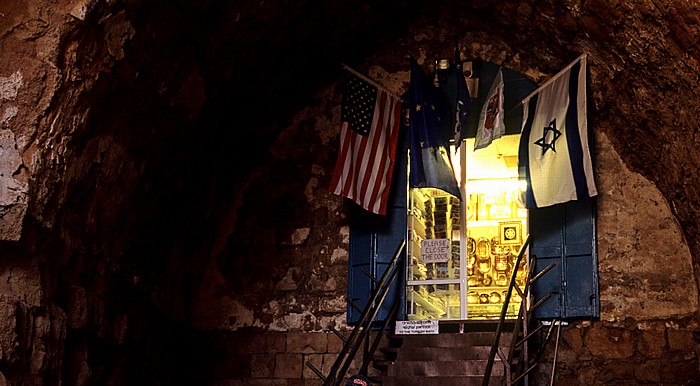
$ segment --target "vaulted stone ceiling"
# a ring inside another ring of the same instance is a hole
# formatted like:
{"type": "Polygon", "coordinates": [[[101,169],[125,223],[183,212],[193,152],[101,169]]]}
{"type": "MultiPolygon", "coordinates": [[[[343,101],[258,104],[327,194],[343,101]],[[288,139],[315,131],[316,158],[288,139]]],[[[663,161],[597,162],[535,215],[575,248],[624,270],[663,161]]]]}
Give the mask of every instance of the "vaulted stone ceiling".
{"type": "MultiPolygon", "coordinates": [[[[0,235],[3,240],[20,240],[20,246],[3,242],[6,255],[24,259],[26,253],[51,254],[44,263],[54,268],[75,259],[86,272],[140,272],[144,276],[124,278],[129,282],[148,281],[159,275],[182,275],[203,270],[206,262],[197,258],[219,247],[221,211],[235,205],[250,180],[250,172],[270,154],[268,148],[298,111],[317,100],[317,93],[339,80],[342,62],[364,73],[379,65],[389,74],[407,70],[407,54],[428,60],[451,54],[457,38],[464,59],[479,59],[501,64],[541,84],[582,53],[589,54],[589,122],[594,131],[606,134],[628,167],[654,182],[666,198],[684,230],[697,267],[700,254],[700,150],[700,5],[693,1],[522,0],[518,1],[280,1],[105,1],[84,0],[48,2],[26,0],[0,2],[0,105],[2,109],[1,208],[0,235]]],[[[184,319],[194,296],[178,288],[166,288],[161,292],[171,317],[184,319]]],[[[58,291],[50,280],[45,292],[58,291]]]]}
{"type": "Polygon", "coordinates": [[[23,232],[28,244],[52,246],[55,238],[75,240],[83,250],[121,255],[165,256],[172,247],[191,252],[203,248],[223,202],[233,200],[252,168],[267,157],[267,148],[297,111],[314,100],[316,93],[339,79],[343,62],[366,74],[376,64],[389,73],[407,71],[407,54],[428,61],[451,54],[456,40],[460,43],[463,58],[487,60],[517,71],[540,84],[582,53],[589,54],[589,119],[594,130],[606,134],[629,167],[656,183],[680,221],[695,257],[700,251],[699,227],[698,150],[700,8],[690,1],[447,1],[438,3],[393,1],[379,3],[346,1],[248,2],[207,1],[124,2],[69,1],[54,5],[37,1],[3,2],[1,10],[4,128],[11,130],[13,151],[5,152],[2,239],[17,240],[23,232]],[[57,228],[65,229],[60,237],[43,234],[57,228]]]}
{"type": "MultiPolygon", "coordinates": [[[[463,57],[500,63],[540,83],[585,51],[589,56],[589,114],[593,129],[607,134],[628,166],[656,183],[679,218],[695,257],[700,251],[699,227],[698,148],[700,8],[691,1],[628,2],[624,1],[471,1],[463,2],[320,2],[222,1],[122,3],[79,1],[51,4],[31,1],[3,3],[0,20],[2,30],[4,129],[11,129],[18,150],[6,158],[5,187],[18,186],[4,195],[3,239],[18,239],[24,226],[28,236],[61,223],[62,227],[78,226],[98,244],[108,245],[117,230],[149,254],[168,245],[205,222],[215,209],[202,204],[212,195],[232,198],[241,178],[265,157],[266,147],[295,112],[311,101],[317,91],[337,80],[343,62],[365,72],[381,57],[381,64],[387,72],[406,71],[406,54],[429,60],[450,54],[456,38],[461,43],[463,57]],[[123,224],[146,224],[139,232],[125,231],[123,224]],[[21,83],[30,85],[28,94],[11,95],[21,83]],[[75,214],[56,217],[66,206],[75,214]],[[12,78],[19,68],[25,79],[12,78]],[[115,163],[101,157],[125,158],[115,163]]],[[[183,236],[196,249],[204,234],[183,236]]]]}
{"type": "MultiPolygon", "coordinates": [[[[406,54],[431,59],[451,53],[455,38],[461,42],[464,59],[484,59],[519,71],[536,83],[541,83],[583,52],[589,54],[589,114],[593,129],[607,134],[628,166],[656,183],[670,203],[686,233],[695,256],[700,252],[699,228],[700,196],[698,189],[700,86],[700,5],[691,1],[484,1],[406,2],[308,1],[286,2],[262,1],[228,2],[210,0],[193,2],[66,2],[56,6],[29,1],[3,6],[4,66],[21,64],[26,52],[12,49],[14,38],[35,42],[35,56],[42,60],[55,60],[56,68],[31,62],[24,65],[33,69],[32,79],[45,84],[26,104],[36,116],[26,113],[28,126],[14,136],[40,139],[52,149],[47,152],[23,145],[40,160],[26,166],[31,179],[30,217],[47,225],[64,204],[78,205],[82,199],[81,187],[66,194],[74,168],[99,168],[99,164],[77,166],[71,161],[85,151],[100,152],[99,133],[113,130],[123,136],[123,151],[133,155],[134,164],[110,172],[103,183],[114,184],[116,194],[103,199],[114,203],[114,210],[100,214],[111,218],[105,224],[137,220],[116,210],[124,205],[138,209],[140,223],[170,218],[177,209],[179,219],[154,236],[156,240],[178,234],[181,223],[199,223],[203,208],[181,205],[185,202],[198,202],[214,184],[222,196],[264,156],[266,147],[293,113],[306,104],[321,87],[337,80],[343,62],[365,72],[379,54],[385,71],[406,71],[406,54]],[[8,15],[22,15],[29,21],[16,26],[8,15]],[[122,177],[132,172],[141,175],[138,180],[122,177]]],[[[84,180],[86,188],[95,181],[84,180]]]]}

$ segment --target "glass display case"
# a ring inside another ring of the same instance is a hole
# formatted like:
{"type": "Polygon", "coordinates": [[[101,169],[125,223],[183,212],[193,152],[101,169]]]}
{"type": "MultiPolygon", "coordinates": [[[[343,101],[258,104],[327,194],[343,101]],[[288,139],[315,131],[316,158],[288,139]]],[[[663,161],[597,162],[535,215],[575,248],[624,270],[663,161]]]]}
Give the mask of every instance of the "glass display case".
{"type": "MultiPolygon", "coordinates": [[[[522,286],[526,269],[525,258],[519,267],[514,266],[523,241],[523,233],[527,228],[527,212],[518,200],[517,160],[503,158],[517,153],[517,138],[508,138],[471,153],[468,140],[461,148],[468,152],[461,157],[456,151],[455,162],[463,161],[455,169],[464,171],[459,178],[464,202],[437,188],[414,188],[409,191],[408,242],[408,254],[410,263],[406,265],[407,293],[407,313],[409,319],[455,319],[464,320],[497,319],[502,309],[511,276],[515,271],[518,284],[522,286]],[[489,157],[500,161],[492,163],[489,157]]],[[[506,316],[516,318],[521,300],[513,290],[506,316]]]]}

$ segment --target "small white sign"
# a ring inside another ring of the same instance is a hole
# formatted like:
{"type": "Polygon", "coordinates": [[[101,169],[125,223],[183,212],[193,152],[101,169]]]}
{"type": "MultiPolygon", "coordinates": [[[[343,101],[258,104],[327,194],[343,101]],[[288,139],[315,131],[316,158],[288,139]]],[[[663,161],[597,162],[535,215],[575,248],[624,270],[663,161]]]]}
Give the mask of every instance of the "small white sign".
{"type": "Polygon", "coordinates": [[[422,240],[421,245],[421,259],[423,263],[430,263],[447,262],[450,258],[450,239],[443,238],[439,239],[430,239],[422,240]]]}
{"type": "Polygon", "coordinates": [[[396,321],[395,332],[396,335],[402,334],[406,335],[421,334],[439,334],[438,324],[438,320],[410,320],[408,321],[396,321]]]}

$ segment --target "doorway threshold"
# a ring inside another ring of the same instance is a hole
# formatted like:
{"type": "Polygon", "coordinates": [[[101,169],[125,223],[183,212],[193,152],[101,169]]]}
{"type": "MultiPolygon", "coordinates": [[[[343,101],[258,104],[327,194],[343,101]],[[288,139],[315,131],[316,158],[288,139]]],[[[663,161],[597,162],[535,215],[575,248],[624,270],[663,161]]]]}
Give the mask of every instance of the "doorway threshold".
{"type": "MultiPolygon", "coordinates": [[[[495,332],[497,328],[499,320],[497,319],[481,319],[477,320],[440,320],[438,331],[440,333],[456,333],[479,332],[495,332]]],[[[514,327],[516,319],[505,319],[503,327],[507,329],[514,327]]]]}

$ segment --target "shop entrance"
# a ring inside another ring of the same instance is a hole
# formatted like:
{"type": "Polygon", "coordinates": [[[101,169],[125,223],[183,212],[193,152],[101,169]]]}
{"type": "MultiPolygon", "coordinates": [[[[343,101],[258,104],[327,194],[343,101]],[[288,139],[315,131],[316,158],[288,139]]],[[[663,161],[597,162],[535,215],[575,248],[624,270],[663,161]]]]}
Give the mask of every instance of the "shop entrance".
{"type": "MultiPolygon", "coordinates": [[[[595,230],[595,198],[582,199],[527,211],[518,199],[525,186],[519,186],[518,158],[523,111],[519,103],[535,89],[532,83],[510,70],[503,69],[504,84],[505,135],[477,150],[473,150],[479,114],[473,114],[458,152],[452,149],[452,163],[463,199],[459,200],[442,190],[431,188],[409,188],[409,141],[405,131],[399,141],[390,198],[386,216],[373,215],[355,206],[350,207],[350,240],[348,262],[348,295],[347,320],[350,325],[360,319],[360,306],[366,304],[377,283],[371,279],[383,276],[400,243],[407,242],[401,256],[406,265],[389,291],[387,304],[400,304],[397,320],[439,320],[441,326],[462,326],[462,322],[496,322],[500,315],[510,278],[514,272],[521,289],[526,271],[540,272],[554,263],[554,268],[536,281],[530,292],[533,304],[545,299],[534,311],[533,317],[542,319],[596,317],[600,315],[595,230]],[[527,235],[530,241],[525,261],[518,268],[513,265],[527,235]]],[[[500,67],[490,63],[473,63],[474,88],[469,88],[473,106],[481,107],[500,67]]],[[[522,301],[513,290],[505,318],[515,320],[522,301]]],[[[376,320],[383,321],[392,316],[388,305],[379,310],[376,320]]]]}
{"type": "MultiPolygon", "coordinates": [[[[527,230],[527,211],[518,199],[519,193],[517,153],[520,135],[506,135],[495,140],[487,147],[474,151],[474,138],[467,138],[457,151],[453,150],[453,164],[464,201],[441,190],[432,188],[411,188],[409,194],[407,227],[408,255],[406,267],[406,313],[409,320],[435,319],[440,320],[495,320],[499,318],[511,275],[515,271],[517,280],[524,280],[527,261],[516,267],[515,262],[527,230]]],[[[516,317],[522,299],[513,290],[506,316],[511,319],[516,317]]]]}

